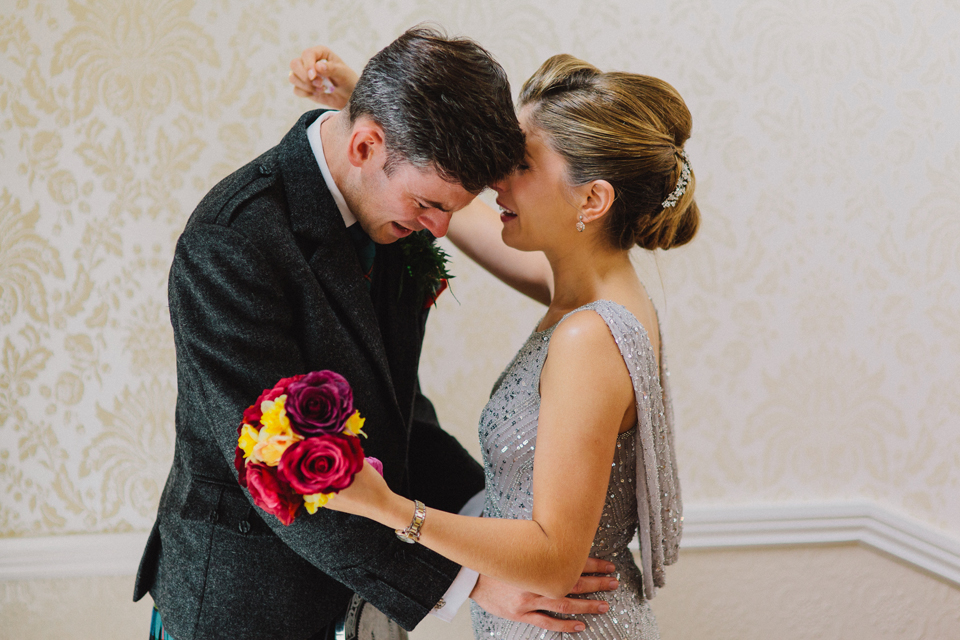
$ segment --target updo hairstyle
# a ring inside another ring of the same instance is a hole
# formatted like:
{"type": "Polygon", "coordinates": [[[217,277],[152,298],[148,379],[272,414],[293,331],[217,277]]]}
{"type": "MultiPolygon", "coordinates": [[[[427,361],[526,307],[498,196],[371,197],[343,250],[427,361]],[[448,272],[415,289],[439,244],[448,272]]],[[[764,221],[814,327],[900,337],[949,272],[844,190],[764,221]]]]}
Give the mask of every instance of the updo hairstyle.
{"type": "Polygon", "coordinates": [[[677,187],[684,166],[680,153],[691,132],[692,118],[682,98],[670,84],[656,78],[631,73],[605,72],[566,53],[549,58],[523,86],[519,99],[519,108],[530,107],[531,123],[545,133],[553,149],[564,158],[568,167],[568,182],[575,187],[600,179],[610,182],[615,192],[615,199],[606,217],[606,227],[611,244],[621,250],[627,250],[636,244],[646,249],[667,249],[685,244],[693,238],[699,226],[699,209],[694,199],[695,179],[691,170],[686,190],[673,207],[664,208],[662,204],[677,187]]]}

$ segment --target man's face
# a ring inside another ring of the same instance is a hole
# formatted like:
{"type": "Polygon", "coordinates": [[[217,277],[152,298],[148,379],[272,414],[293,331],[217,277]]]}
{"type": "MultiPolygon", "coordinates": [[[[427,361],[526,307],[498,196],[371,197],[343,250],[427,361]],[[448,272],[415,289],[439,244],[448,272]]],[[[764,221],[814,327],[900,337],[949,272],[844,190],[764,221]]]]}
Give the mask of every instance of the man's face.
{"type": "Polygon", "coordinates": [[[384,171],[382,163],[377,166],[366,166],[361,173],[361,186],[351,207],[360,224],[375,243],[389,244],[416,231],[427,229],[438,238],[446,234],[452,213],[461,209],[471,202],[475,196],[459,185],[448,182],[440,177],[433,168],[422,169],[406,162],[400,162],[394,166],[389,177],[384,171]]]}

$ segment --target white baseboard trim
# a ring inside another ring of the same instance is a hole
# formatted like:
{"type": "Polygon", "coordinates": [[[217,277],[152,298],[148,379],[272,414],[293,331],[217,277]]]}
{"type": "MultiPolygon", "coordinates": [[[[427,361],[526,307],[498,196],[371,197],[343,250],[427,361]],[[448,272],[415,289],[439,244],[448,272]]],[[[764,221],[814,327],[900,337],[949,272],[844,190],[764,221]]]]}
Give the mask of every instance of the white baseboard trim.
{"type": "Polygon", "coordinates": [[[905,516],[872,502],[826,502],[822,503],[745,506],[709,506],[691,505],[685,509],[684,530],[681,549],[718,549],[771,546],[858,543],[886,553],[960,586],[960,541],[923,522],[905,516]]]}
{"type": "Polygon", "coordinates": [[[148,531],[134,533],[84,534],[27,538],[0,538],[0,580],[20,580],[135,575],[148,537],[148,531]]]}
{"type": "MultiPolygon", "coordinates": [[[[681,549],[728,549],[775,546],[798,546],[851,543],[859,543],[886,553],[952,583],[960,585],[960,540],[950,537],[930,526],[871,502],[815,503],[744,506],[687,505],[681,549]]],[[[134,533],[69,535],[32,538],[0,538],[0,580],[19,580],[134,575],[147,538],[147,532],[134,533]]]]}

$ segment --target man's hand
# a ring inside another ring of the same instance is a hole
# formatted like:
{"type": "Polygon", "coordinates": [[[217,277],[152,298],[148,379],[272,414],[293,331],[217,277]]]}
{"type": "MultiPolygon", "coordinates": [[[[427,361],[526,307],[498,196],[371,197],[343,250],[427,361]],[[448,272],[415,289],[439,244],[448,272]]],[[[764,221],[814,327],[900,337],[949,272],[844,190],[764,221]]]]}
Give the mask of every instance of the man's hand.
{"type": "Polygon", "coordinates": [[[300,56],[290,62],[289,82],[294,85],[294,95],[308,98],[324,106],[341,109],[346,105],[359,76],[326,46],[316,46],[304,50],[300,56]]]}
{"type": "MultiPolygon", "coordinates": [[[[470,596],[477,604],[490,613],[506,619],[529,624],[551,631],[566,633],[572,633],[584,630],[584,624],[577,620],[567,620],[551,616],[547,612],[562,614],[595,614],[608,612],[609,606],[605,601],[573,598],[554,599],[527,592],[481,574],[470,596]]],[[[588,557],[583,574],[574,587],[573,594],[581,594],[615,590],[619,584],[611,575],[589,575],[615,572],[615,565],[588,557]]]]}

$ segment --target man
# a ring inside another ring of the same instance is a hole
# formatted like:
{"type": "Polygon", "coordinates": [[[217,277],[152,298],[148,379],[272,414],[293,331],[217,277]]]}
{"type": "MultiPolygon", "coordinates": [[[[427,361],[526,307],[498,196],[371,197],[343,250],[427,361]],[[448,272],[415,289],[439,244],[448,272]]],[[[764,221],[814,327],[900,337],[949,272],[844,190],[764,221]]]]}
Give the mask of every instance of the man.
{"type": "Polygon", "coordinates": [[[523,143],[503,69],[472,41],[447,39],[425,28],[408,31],[371,60],[356,86],[348,111],[306,113],[279,145],[219,183],[198,205],[177,245],[169,280],[170,310],[177,352],[178,390],[176,455],[139,571],[134,599],[151,592],[165,632],[174,638],[330,639],[354,591],[408,630],[432,610],[445,618],[469,595],[489,609],[517,616],[538,615],[536,609],[569,610],[585,601],[543,601],[481,578],[420,546],[405,544],[390,530],[369,521],[323,510],[309,516],[302,512],[289,527],[259,509],[238,483],[233,461],[242,410],[281,378],[327,368],[342,374],[353,387],[356,406],[366,419],[365,452],[382,460],[386,481],[397,490],[443,510],[457,511],[483,487],[482,470],[453,438],[439,428],[432,406],[418,391],[417,370],[429,300],[437,293],[437,273],[415,267],[433,255],[430,240],[445,234],[450,217],[488,184],[506,175],[523,156],[523,143]]]}

